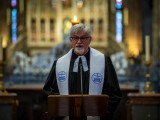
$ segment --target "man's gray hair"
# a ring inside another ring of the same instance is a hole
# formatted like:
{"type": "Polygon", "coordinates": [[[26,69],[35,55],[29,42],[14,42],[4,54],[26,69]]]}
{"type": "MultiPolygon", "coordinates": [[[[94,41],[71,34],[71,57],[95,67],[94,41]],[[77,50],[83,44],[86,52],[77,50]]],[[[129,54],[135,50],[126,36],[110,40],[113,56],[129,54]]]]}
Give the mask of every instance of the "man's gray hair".
{"type": "Polygon", "coordinates": [[[92,32],[90,28],[89,27],[84,25],[85,24],[79,23],[81,24],[77,24],[73,26],[72,27],[70,30],[70,37],[75,34],[77,34],[77,33],[82,31],[83,33],[84,31],[85,35],[91,36],[91,32],[92,32]]]}

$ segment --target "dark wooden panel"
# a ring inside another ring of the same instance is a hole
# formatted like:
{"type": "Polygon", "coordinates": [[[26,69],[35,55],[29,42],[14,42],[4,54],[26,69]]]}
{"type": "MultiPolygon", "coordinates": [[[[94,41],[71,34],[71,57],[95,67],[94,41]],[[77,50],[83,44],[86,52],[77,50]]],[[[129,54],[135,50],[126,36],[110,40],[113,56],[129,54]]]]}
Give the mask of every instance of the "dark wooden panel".
{"type": "Polygon", "coordinates": [[[7,93],[3,94],[0,94],[0,120],[17,120],[17,111],[18,105],[17,94],[13,93],[7,93]]]}
{"type": "Polygon", "coordinates": [[[128,120],[148,120],[146,119],[153,120],[159,120],[160,116],[160,110],[159,112],[160,106],[160,94],[147,94],[135,93],[132,93],[128,94],[129,99],[128,102],[129,103],[128,106],[128,120]]]}

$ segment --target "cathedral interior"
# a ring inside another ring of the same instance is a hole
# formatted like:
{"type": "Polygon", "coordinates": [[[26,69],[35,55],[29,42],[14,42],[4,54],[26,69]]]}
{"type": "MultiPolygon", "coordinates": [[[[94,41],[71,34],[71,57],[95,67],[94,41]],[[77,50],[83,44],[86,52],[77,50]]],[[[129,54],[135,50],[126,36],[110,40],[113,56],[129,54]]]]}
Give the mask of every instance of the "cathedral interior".
{"type": "Polygon", "coordinates": [[[69,31],[73,24],[77,22],[91,26],[93,32],[92,35],[93,39],[90,46],[100,51],[106,55],[109,55],[116,71],[121,90],[122,90],[123,98],[115,115],[114,120],[160,120],[160,51],[160,13],[160,0],[79,0],[2,0],[0,6],[0,86],[0,119],[5,120],[45,120],[46,105],[43,101],[42,89],[54,61],[69,51],[70,47],[69,40],[69,31]],[[3,99],[4,95],[2,94],[7,94],[11,96],[13,102],[11,107],[4,107],[4,100],[9,98],[3,99]],[[149,86],[147,92],[146,89],[147,85],[149,86]]]}

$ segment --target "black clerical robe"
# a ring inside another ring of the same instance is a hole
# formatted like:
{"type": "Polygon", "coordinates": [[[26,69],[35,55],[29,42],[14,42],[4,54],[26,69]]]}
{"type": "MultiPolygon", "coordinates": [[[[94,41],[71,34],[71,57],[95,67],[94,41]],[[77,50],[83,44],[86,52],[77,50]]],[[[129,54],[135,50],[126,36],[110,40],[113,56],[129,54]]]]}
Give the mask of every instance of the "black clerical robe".
{"type": "MultiPolygon", "coordinates": [[[[102,90],[102,94],[106,94],[109,95],[109,107],[108,109],[110,114],[108,115],[112,116],[119,103],[121,98],[121,94],[117,77],[116,73],[110,58],[109,56],[105,56],[105,67],[104,78],[104,82],[102,90]]],[[[79,72],[73,72],[73,68],[74,64],[75,61],[78,56],[72,51],[71,62],[70,60],[69,77],[69,94],[81,94],[81,83],[80,76],[79,72]]],[[[59,93],[56,76],[56,62],[58,61],[54,61],[54,63],[50,72],[47,79],[43,89],[44,91],[47,96],[51,94],[59,94],[59,93]]],[[[90,49],[85,55],[89,69],[81,74],[83,74],[83,94],[88,94],[89,92],[89,84],[90,64],[90,49]]],[[[94,63],[97,64],[101,65],[101,63],[94,63]]],[[[100,119],[102,120],[102,118],[100,119]]]]}

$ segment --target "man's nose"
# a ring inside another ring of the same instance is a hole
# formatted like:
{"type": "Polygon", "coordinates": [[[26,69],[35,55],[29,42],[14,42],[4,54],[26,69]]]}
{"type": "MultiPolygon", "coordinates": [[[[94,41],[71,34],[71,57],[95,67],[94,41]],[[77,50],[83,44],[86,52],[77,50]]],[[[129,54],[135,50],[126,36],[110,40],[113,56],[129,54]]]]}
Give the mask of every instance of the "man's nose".
{"type": "Polygon", "coordinates": [[[81,44],[81,41],[82,43],[81,38],[78,38],[77,44],[78,43],[80,42],[81,44]]]}

